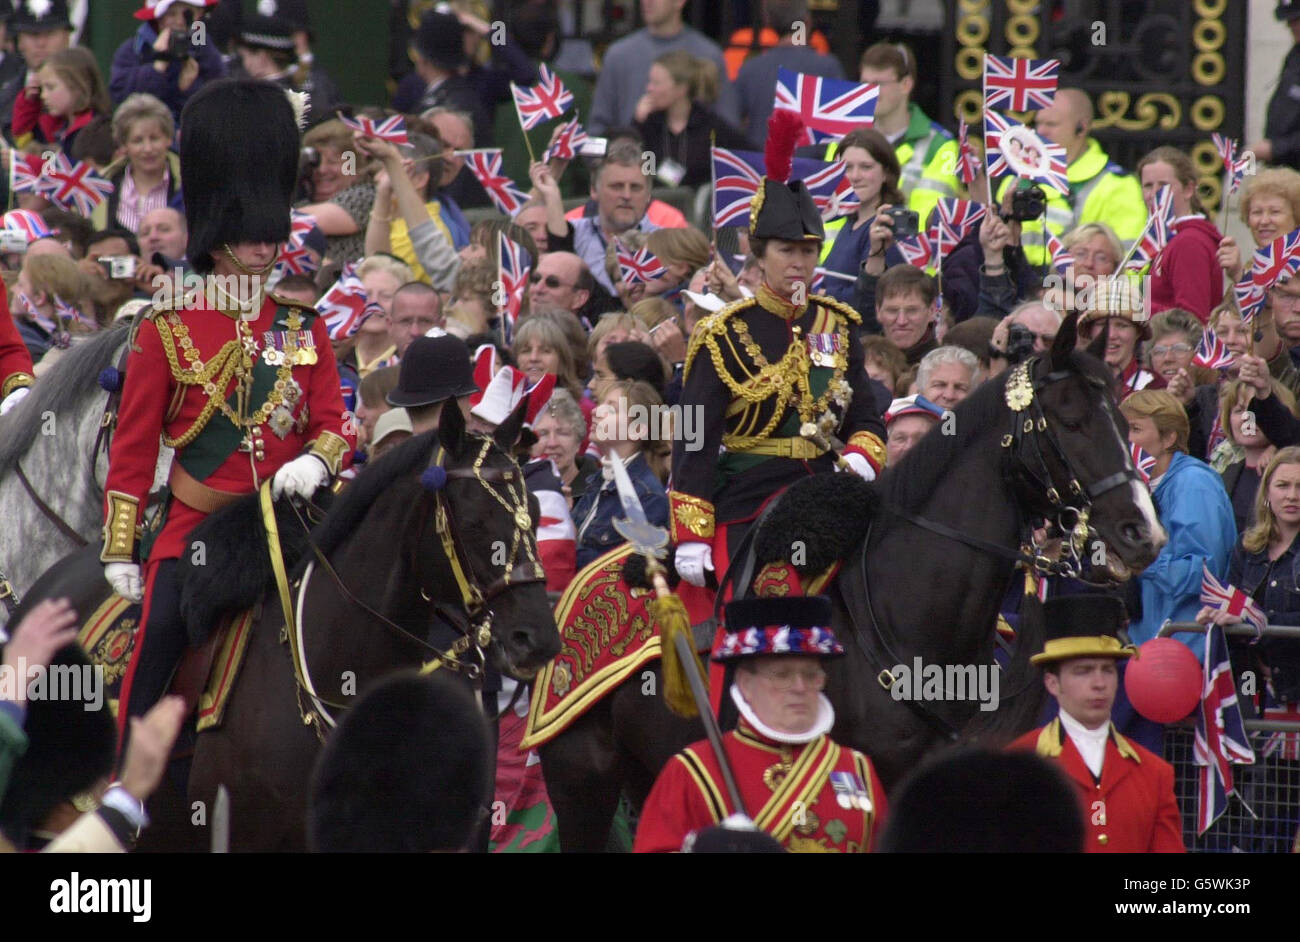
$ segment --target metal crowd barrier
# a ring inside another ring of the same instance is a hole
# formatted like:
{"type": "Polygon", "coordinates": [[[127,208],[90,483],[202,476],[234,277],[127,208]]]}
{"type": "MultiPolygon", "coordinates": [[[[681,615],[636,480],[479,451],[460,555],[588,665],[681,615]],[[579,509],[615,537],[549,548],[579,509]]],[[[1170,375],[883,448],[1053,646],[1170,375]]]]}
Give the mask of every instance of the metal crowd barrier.
{"type": "MultiPolygon", "coordinates": [[[[1287,758],[1290,737],[1276,735],[1289,733],[1300,737],[1300,721],[1248,718],[1243,721],[1257,758],[1255,765],[1232,765],[1236,795],[1229,797],[1226,811],[1204,835],[1197,835],[1196,815],[1200,766],[1194,762],[1194,724],[1190,719],[1165,727],[1164,756],[1174,767],[1176,796],[1182,813],[1184,842],[1190,852],[1300,853],[1300,760],[1287,758]]],[[[1300,626],[1267,626],[1261,634],[1246,624],[1223,626],[1227,637],[1264,637],[1300,639],[1300,626]]],[[[1163,637],[1182,632],[1204,633],[1207,627],[1194,623],[1165,622],[1157,635],[1163,637]]],[[[1234,669],[1234,684],[1239,681],[1234,669]]]]}

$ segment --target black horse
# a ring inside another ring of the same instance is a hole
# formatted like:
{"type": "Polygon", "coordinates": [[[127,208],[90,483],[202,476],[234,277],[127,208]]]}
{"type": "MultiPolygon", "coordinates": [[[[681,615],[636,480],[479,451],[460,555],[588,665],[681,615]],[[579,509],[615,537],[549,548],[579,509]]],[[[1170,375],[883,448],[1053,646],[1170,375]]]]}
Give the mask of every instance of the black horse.
{"type": "MultiPolygon", "coordinates": [[[[957,739],[973,720],[987,717],[974,697],[927,702],[895,700],[880,673],[900,665],[991,665],[994,660],[994,623],[1032,522],[1045,518],[1081,535],[1091,552],[1094,536],[1104,542],[1110,570],[1123,577],[1150,564],[1166,540],[1149,495],[1132,464],[1108,371],[1092,353],[1076,351],[1076,319],[1071,315],[1061,327],[1050,353],[983,385],[955,409],[955,429],[940,424],[867,492],[871,521],[857,551],[850,554],[838,579],[826,590],[835,605],[833,626],[848,655],[830,664],[826,692],[837,713],[832,737],[869,755],[889,788],[927,753],[957,739]]],[[[639,805],[664,761],[703,734],[701,725],[672,716],[659,697],[643,696],[640,676],[624,683],[539,750],[564,850],[602,850],[621,792],[639,805]]],[[[1002,740],[1033,727],[1041,699],[1037,677],[1027,661],[1036,640],[1023,632],[1015,657],[1000,685],[1002,705],[993,730],[1002,740]]]]}
{"type": "MultiPolygon", "coordinates": [[[[154,835],[154,847],[204,849],[219,784],[230,793],[230,849],[288,851],[304,849],[308,784],[313,763],[336,716],[385,674],[411,666],[452,671],[470,682],[480,675],[485,657],[503,671],[525,679],[558,652],[559,644],[533,537],[535,515],[510,449],[523,423],[522,406],[489,437],[468,434],[459,409],[444,409],[438,430],[414,437],[366,469],[340,495],[310,538],[289,532],[296,514],[276,505],[284,541],[306,549],[298,580],[290,589],[296,631],[290,640],[268,557],[263,560],[259,498],[249,497],[210,516],[192,537],[207,539],[207,561],[186,571],[182,600],[192,637],[212,628],[214,600],[241,594],[258,607],[241,670],[229,697],[221,726],[197,735],[188,779],[189,834],[154,835]]],[[[73,558],[66,578],[42,579],[42,595],[76,594],[82,605],[91,607],[107,597],[106,582],[80,558],[73,558]],[[89,578],[96,590],[88,594],[82,584],[89,578]]],[[[150,806],[171,821],[178,816],[150,806]]]]}

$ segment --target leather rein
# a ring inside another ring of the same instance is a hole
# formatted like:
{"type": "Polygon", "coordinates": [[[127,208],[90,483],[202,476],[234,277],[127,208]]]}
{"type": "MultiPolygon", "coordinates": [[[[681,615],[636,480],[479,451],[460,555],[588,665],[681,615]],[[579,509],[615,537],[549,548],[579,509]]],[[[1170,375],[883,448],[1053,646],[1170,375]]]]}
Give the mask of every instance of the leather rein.
{"type": "MultiPolygon", "coordinates": [[[[538,559],[523,476],[518,467],[503,469],[482,467],[494,443],[485,436],[478,456],[470,468],[445,468],[446,452],[440,444],[436,447],[428,469],[441,468],[446,480],[467,479],[477,481],[513,518],[514,526],[510,550],[500,574],[484,583],[457,536],[456,518],[442,486],[434,492],[435,528],[460,595],[458,608],[432,598],[422,586],[420,595],[430,606],[430,616],[441,617],[457,629],[461,636],[446,651],[416,636],[356,596],[310,535],[310,527],[297,506],[290,504],[305,532],[317,565],[326,572],[343,598],[375,621],[422,649],[428,656],[420,670],[426,674],[442,667],[465,674],[470,681],[480,682],[486,663],[486,650],[492,642],[493,611],[489,603],[512,588],[546,581],[545,573],[538,559]],[[461,659],[469,653],[473,658],[467,662],[461,659]]],[[[330,727],[336,724],[328,709],[343,710],[351,705],[328,700],[314,690],[305,656],[298,639],[298,621],[287,597],[287,579],[281,586],[281,597],[299,694],[306,694],[315,706],[299,710],[306,725],[318,719],[330,727]]],[[[278,584],[282,579],[282,562],[276,572],[278,584]]],[[[278,555],[278,544],[272,551],[273,561],[278,555]]],[[[324,734],[319,721],[316,732],[324,734]]]]}

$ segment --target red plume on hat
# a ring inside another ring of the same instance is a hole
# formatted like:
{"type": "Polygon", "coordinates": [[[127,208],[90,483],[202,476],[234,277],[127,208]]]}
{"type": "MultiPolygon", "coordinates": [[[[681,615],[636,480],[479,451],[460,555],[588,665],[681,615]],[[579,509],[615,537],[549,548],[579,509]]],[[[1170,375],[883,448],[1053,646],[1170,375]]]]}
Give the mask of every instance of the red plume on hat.
{"type": "Polygon", "coordinates": [[[804,124],[799,114],[792,111],[777,109],[772,112],[768,122],[768,133],[765,149],[765,175],[770,179],[782,182],[788,182],[791,175],[794,151],[804,130],[804,124]]]}
{"type": "Polygon", "coordinates": [[[478,392],[472,395],[470,401],[472,406],[478,405],[486,392],[489,385],[498,371],[498,356],[496,347],[492,344],[483,344],[476,349],[474,356],[474,365],[473,376],[478,392]]]}

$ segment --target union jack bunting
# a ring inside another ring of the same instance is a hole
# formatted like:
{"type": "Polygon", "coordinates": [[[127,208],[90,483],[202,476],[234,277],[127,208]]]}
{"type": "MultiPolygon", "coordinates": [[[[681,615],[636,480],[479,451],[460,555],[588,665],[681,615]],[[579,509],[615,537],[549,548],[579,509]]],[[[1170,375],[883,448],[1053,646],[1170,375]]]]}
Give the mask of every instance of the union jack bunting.
{"type": "Polygon", "coordinates": [[[518,317],[523,299],[528,286],[532,261],[527,251],[503,233],[499,233],[499,248],[498,275],[505,298],[505,303],[501,309],[503,333],[506,344],[512,342],[514,324],[518,317]]]}
{"type": "Polygon", "coordinates": [[[547,148],[542,159],[544,163],[553,160],[571,160],[576,157],[580,146],[589,139],[576,117],[573,120],[561,126],[551,145],[547,148]]]}
{"type": "Polygon", "coordinates": [[[992,109],[1021,112],[1046,108],[1052,105],[1057,87],[1060,62],[1055,59],[1030,59],[986,55],[983,86],[986,111],[992,109]]]}
{"type": "Polygon", "coordinates": [[[1203,578],[1200,599],[1203,603],[1224,613],[1238,616],[1260,634],[1267,626],[1267,619],[1264,613],[1247,593],[1231,585],[1223,586],[1203,563],[1203,578]]]}
{"type": "Polygon", "coordinates": [[[897,241],[896,244],[907,262],[912,265],[924,269],[929,267],[935,258],[935,243],[938,239],[938,233],[933,229],[928,233],[919,233],[914,237],[897,241]]]}
{"type": "Polygon", "coordinates": [[[1052,265],[1059,273],[1063,273],[1074,265],[1074,258],[1070,252],[1055,234],[1048,230],[1048,236],[1046,246],[1051,258],[1052,265]]]}
{"type": "Polygon", "coordinates": [[[1036,147],[1048,157],[1047,167],[1039,173],[1024,177],[1050,186],[1064,194],[1069,195],[1068,168],[1064,148],[1043,139],[1023,125],[993,111],[985,111],[985,141],[986,159],[989,163],[988,172],[990,179],[1016,172],[1002,152],[1002,136],[1014,129],[1022,129],[1033,138],[1036,147]]]}
{"type": "Polygon", "coordinates": [[[1214,132],[1211,137],[1229,175],[1227,192],[1229,196],[1234,193],[1240,188],[1246,171],[1250,166],[1252,160],[1248,157],[1237,157],[1237,141],[1214,132]]]}
{"type": "Polygon", "coordinates": [[[1130,443],[1130,453],[1135,467],[1145,482],[1149,483],[1151,474],[1155,467],[1156,459],[1135,443],[1130,443]]]}
{"type": "Polygon", "coordinates": [[[1224,342],[1220,339],[1212,329],[1207,326],[1203,331],[1192,362],[1195,365],[1211,369],[1221,369],[1227,367],[1233,362],[1234,358],[1224,342]]]}
{"type": "Polygon", "coordinates": [[[10,169],[10,189],[12,193],[25,192],[37,192],[43,167],[43,161],[39,155],[29,154],[22,154],[14,150],[11,154],[10,169]]]}
{"type": "Polygon", "coordinates": [[[658,258],[646,246],[635,253],[616,240],[616,253],[622,280],[629,286],[650,281],[664,276],[667,272],[658,258]]]}
{"type": "Polygon", "coordinates": [[[376,303],[368,303],[365,286],[356,274],[356,264],[348,263],[343,268],[338,279],[317,302],[316,309],[324,319],[331,340],[342,340],[353,336],[368,317],[375,313],[382,313],[382,308],[376,303]]]}
{"type": "Polygon", "coordinates": [[[40,215],[30,210],[15,209],[3,214],[3,228],[8,231],[21,233],[29,243],[41,238],[49,237],[55,234],[46,224],[40,215]]]}
{"type": "Polygon", "coordinates": [[[380,139],[396,145],[403,145],[409,142],[403,115],[394,115],[378,121],[369,117],[363,116],[350,117],[340,114],[338,119],[363,137],[380,139]]]}
{"type": "Polygon", "coordinates": [[[37,182],[37,192],[62,209],[75,212],[87,217],[91,215],[95,207],[114,191],[114,184],[97,174],[89,162],[73,163],[60,151],[43,166],[41,179],[37,182]]]}
{"type": "Polygon", "coordinates": [[[955,247],[986,214],[986,206],[973,201],[951,198],[944,198],[937,203],[937,220],[939,240],[945,247],[955,247]]]}
{"type": "Polygon", "coordinates": [[[511,87],[516,107],[523,130],[530,130],[548,119],[560,117],[574,103],[574,96],[563,84],[559,78],[543,63],[539,68],[539,80],[538,85],[522,88],[511,82],[511,87]]]}
{"type": "MultiPolygon", "coordinates": [[[[747,225],[751,201],[757,192],[765,170],[764,156],[760,153],[713,147],[711,151],[715,181],[714,192],[714,227],[719,228],[747,225]]],[[[845,175],[843,161],[827,162],[805,158],[793,158],[791,176],[793,180],[803,180],[825,221],[858,210],[859,201],[845,175]]]]}
{"type": "Polygon", "coordinates": [[[511,216],[517,213],[527,199],[527,194],[522,190],[508,177],[502,171],[503,158],[501,149],[486,149],[472,151],[465,154],[466,163],[486,192],[500,211],[511,216]]]}
{"type": "Polygon", "coordinates": [[[963,184],[969,186],[973,183],[978,172],[979,162],[969,138],[969,127],[963,120],[959,120],[959,153],[957,165],[957,173],[963,184]]]}
{"type": "Polygon", "coordinates": [[[872,83],[860,83],[794,72],[782,67],[778,69],[774,109],[797,112],[806,126],[798,144],[811,144],[837,139],[856,129],[872,125],[879,96],[879,85],[872,83]]]}
{"type": "Polygon", "coordinates": [[[1195,714],[1194,760],[1198,768],[1197,833],[1203,835],[1226,810],[1228,796],[1235,793],[1232,764],[1253,765],[1255,756],[1248,739],[1241,714],[1225,637],[1221,627],[1211,624],[1206,632],[1203,665],[1203,685],[1201,703],[1195,714]]]}

